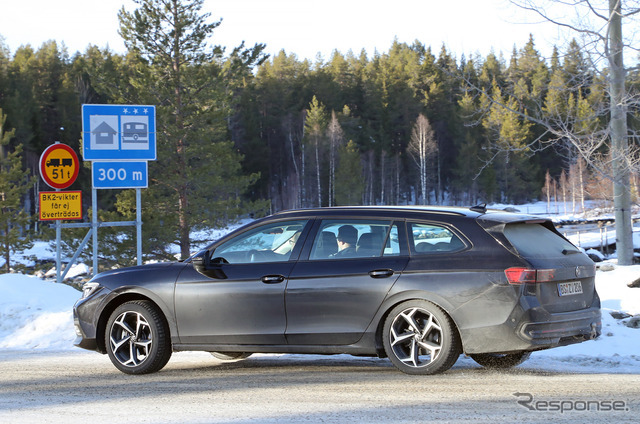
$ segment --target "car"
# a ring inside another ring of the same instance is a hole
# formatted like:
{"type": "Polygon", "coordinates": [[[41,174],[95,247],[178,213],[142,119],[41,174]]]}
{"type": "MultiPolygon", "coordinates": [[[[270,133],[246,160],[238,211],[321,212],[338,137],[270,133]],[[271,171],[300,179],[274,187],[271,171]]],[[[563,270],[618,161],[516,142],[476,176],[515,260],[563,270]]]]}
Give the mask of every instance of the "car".
{"type": "Polygon", "coordinates": [[[487,209],[482,205],[470,208],[407,206],[385,207],[338,207],[284,211],[252,222],[236,230],[182,262],[157,263],[102,272],[86,283],[73,311],[77,338],[74,345],[107,354],[116,368],[129,375],[156,372],[166,365],[174,351],[207,351],[222,360],[239,360],[255,353],[351,354],[357,356],[386,357],[404,373],[425,375],[445,372],[464,354],[486,367],[505,368],[521,364],[532,352],[594,339],[601,334],[600,300],[595,289],[595,267],[590,258],[564,238],[547,218],[487,209]]]}

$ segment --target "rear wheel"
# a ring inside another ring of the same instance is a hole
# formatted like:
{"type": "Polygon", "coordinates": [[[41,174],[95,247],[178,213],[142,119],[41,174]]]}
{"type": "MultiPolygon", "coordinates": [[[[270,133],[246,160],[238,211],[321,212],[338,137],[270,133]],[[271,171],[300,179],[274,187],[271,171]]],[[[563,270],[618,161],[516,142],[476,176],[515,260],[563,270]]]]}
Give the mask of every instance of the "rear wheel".
{"type": "Polygon", "coordinates": [[[248,358],[251,354],[252,353],[242,352],[210,352],[212,356],[213,356],[217,359],[224,361],[229,361],[240,360],[248,358]]]}
{"type": "Polygon", "coordinates": [[[383,330],[383,343],[385,352],[393,364],[399,369],[407,374],[422,375],[437,374],[445,371],[453,366],[461,352],[461,343],[456,329],[451,319],[441,308],[430,302],[422,300],[411,300],[403,303],[394,308],[387,317],[383,330]]]}
{"type": "Polygon", "coordinates": [[[517,352],[519,353],[505,354],[475,354],[469,355],[473,360],[484,367],[496,369],[504,369],[514,367],[526,361],[530,356],[532,352],[517,352]]]}
{"type": "Polygon", "coordinates": [[[123,304],[116,308],[109,318],[106,329],[105,340],[108,355],[113,364],[121,371],[128,374],[143,374],[156,372],[163,368],[171,357],[172,351],[168,329],[161,313],[155,305],[148,301],[132,301],[123,304]]]}

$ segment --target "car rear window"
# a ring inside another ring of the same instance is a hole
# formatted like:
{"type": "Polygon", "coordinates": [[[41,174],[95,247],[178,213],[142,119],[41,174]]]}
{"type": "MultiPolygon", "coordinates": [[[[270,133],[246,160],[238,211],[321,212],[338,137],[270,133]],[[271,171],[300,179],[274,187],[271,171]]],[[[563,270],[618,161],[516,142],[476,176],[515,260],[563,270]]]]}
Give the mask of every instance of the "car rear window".
{"type": "Polygon", "coordinates": [[[504,234],[509,241],[522,256],[536,258],[562,257],[563,253],[580,251],[575,246],[556,233],[550,230],[541,224],[527,223],[516,223],[512,224],[507,224],[504,230],[504,234]]]}

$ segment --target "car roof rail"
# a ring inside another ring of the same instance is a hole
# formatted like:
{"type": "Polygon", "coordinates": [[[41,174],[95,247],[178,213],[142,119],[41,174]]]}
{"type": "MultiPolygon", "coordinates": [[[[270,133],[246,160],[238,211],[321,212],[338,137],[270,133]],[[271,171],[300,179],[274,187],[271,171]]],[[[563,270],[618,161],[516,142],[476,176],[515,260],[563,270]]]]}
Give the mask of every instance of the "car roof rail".
{"type": "Polygon", "coordinates": [[[469,208],[471,211],[482,213],[486,213],[487,209],[487,205],[486,203],[482,203],[477,205],[476,205],[469,208]]]}

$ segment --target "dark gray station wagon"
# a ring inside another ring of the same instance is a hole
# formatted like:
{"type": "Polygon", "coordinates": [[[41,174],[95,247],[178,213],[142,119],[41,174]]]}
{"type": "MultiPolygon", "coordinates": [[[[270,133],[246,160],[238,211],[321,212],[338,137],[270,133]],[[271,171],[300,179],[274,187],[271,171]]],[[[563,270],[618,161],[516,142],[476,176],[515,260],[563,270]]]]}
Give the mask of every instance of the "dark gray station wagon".
{"type": "Polygon", "coordinates": [[[85,284],[82,298],[74,306],[77,346],[108,354],[116,368],[128,374],[158,372],[168,361],[173,351],[209,351],[221,359],[242,359],[255,352],[278,353],[348,354],[388,357],[397,368],[409,374],[433,374],[448,370],[463,352],[485,367],[512,367],[524,361],[533,351],[580,342],[598,337],[601,331],[600,301],[594,287],[595,266],[589,258],[559,234],[549,220],[477,207],[471,209],[418,207],[340,207],[283,212],[256,221],[233,232],[184,262],[154,264],[103,272],[85,284]]]}

